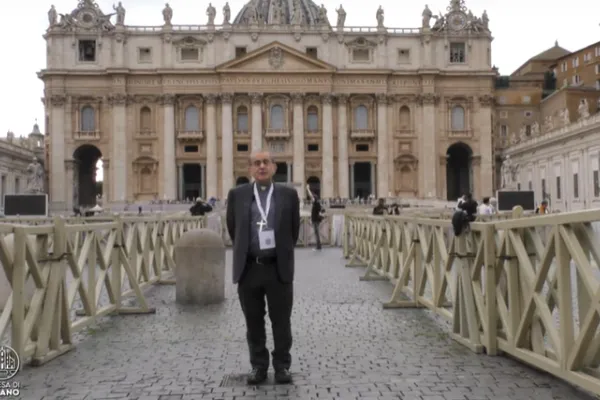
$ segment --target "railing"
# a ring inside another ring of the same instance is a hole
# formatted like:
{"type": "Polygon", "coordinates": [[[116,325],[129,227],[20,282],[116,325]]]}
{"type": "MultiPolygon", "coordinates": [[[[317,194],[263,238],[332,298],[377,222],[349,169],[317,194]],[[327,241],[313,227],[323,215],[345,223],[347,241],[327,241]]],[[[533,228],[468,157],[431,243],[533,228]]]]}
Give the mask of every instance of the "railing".
{"type": "MultiPolygon", "coordinates": [[[[150,33],[157,33],[173,31],[178,32],[247,32],[255,28],[250,25],[174,25],[152,26],[125,26],[126,32],[139,34],[150,33]]],[[[347,26],[341,28],[316,25],[302,25],[300,27],[303,32],[314,32],[319,34],[323,32],[342,33],[379,34],[383,33],[397,35],[412,35],[421,34],[422,28],[398,28],[358,27],[347,26]]],[[[281,32],[294,32],[298,28],[293,25],[268,25],[264,24],[258,26],[260,30],[267,31],[271,30],[281,32]]]]}
{"type": "Polygon", "coordinates": [[[73,348],[73,334],[92,324],[100,317],[110,314],[154,313],[142,291],[151,284],[174,282],[170,277],[175,268],[173,257],[174,242],[187,230],[203,227],[205,219],[200,217],[169,216],[169,220],[162,220],[160,216],[148,218],[141,217],[129,218],[116,216],[107,218],[38,220],[36,225],[0,223],[0,261],[5,271],[0,318],[0,337],[17,352],[23,365],[27,361],[34,365],[42,364],[73,348]],[[135,299],[136,307],[129,306],[124,299],[129,296],[135,299]]]}
{"type": "Polygon", "coordinates": [[[101,139],[101,133],[98,131],[77,131],[73,133],[73,139],[79,141],[79,140],[84,141],[97,141],[101,139]]]}
{"type": "Polygon", "coordinates": [[[474,351],[495,355],[500,351],[596,394],[600,394],[600,336],[597,332],[600,321],[600,242],[591,224],[600,221],[600,210],[568,213],[501,220],[497,218],[471,223],[469,232],[454,237],[450,220],[443,218],[346,216],[343,243],[344,256],[350,259],[348,266],[366,266],[362,280],[389,280],[395,286],[391,298],[383,306],[387,308],[412,307],[426,307],[447,320],[453,338],[474,351]]]}
{"type": "Polygon", "coordinates": [[[204,138],[204,131],[179,131],[177,134],[177,139],[178,139],[182,141],[202,141],[204,138]]]}

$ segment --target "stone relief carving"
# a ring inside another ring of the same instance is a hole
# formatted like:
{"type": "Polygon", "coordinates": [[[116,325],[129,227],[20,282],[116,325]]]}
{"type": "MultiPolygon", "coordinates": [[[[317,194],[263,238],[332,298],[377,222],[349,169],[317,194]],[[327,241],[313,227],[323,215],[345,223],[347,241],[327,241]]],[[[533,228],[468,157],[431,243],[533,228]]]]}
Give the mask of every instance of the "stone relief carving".
{"type": "Polygon", "coordinates": [[[291,96],[293,102],[296,103],[302,104],[304,99],[304,93],[292,93],[291,96]]]}
{"type": "Polygon", "coordinates": [[[510,136],[510,143],[511,145],[515,145],[515,144],[519,143],[519,138],[516,132],[513,132],[510,136]]]}
{"type": "MultiPolygon", "coordinates": [[[[434,31],[452,31],[456,32],[465,31],[473,33],[489,33],[489,18],[486,11],[479,17],[474,16],[472,12],[465,6],[464,0],[451,0],[445,15],[440,12],[438,16],[432,15],[430,18],[437,20],[431,29],[434,31]]],[[[425,10],[423,23],[425,23],[425,10]]]]}
{"type": "Polygon", "coordinates": [[[527,139],[527,135],[526,126],[524,125],[520,127],[519,134],[519,140],[522,141],[526,140],[527,139]]]}
{"type": "Polygon", "coordinates": [[[376,13],[377,27],[379,28],[383,28],[384,26],[384,11],[381,5],[380,5],[376,13]]]}
{"type": "Polygon", "coordinates": [[[35,156],[32,161],[28,166],[26,171],[28,175],[27,182],[27,193],[37,194],[46,192],[44,191],[45,173],[43,167],[35,156]]]}
{"type": "Polygon", "coordinates": [[[422,28],[430,28],[430,22],[433,16],[433,14],[429,8],[426,4],[422,14],[422,28]]]}
{"type": "Polygon", "coordinates": [[[135,94],[131,95],[128,95],[128,102],[139,104],[149,104],[156,103],[160,100],[160,96],[156,95],[142,95],[135,94]]]}
{"type": "Polygon", "coordinates": [[[333,100],[333,95],[329,93],[325,93],[321,95],[321,97],[323,104],[331,104],[333,100]]]}
{"type": "Polygon", "coordinates": [[[222,103],[232,104],[234,96],[233,93],[221,93],[221,95],[220,95],[222,103]]]}
{"type": "Polygon", "coordinates": [[[64,106],[67,100],[67,97],[63,95],[51,95],[50,98],[50,104],[55,107],[59,107],[64,106]]]}
{"type": "Polygon", "coordinates": [[[544,132],[548,132],[554,129],[553,117],[551,115],[547,115],[544,120],[544,124],[543,128],[544,132]]]}
{"type": "Polygon", "coordinates": [[[349,96],[348,94],[340,93],[336,94],[335,95],[335,96],[337,99],[338,104],[345,104],[348,102],[349,96]]]}
{"type": "Polygon", "coordinates": [[[160,95],[159,100],[160,104],[164,106],[165,105],[170,105],[172,106],[174,104],[176,96],[173,94],[165,93],[167,94],[164,94],[160,95]]]}
{"type": "Polygon", "coordinates": [[[209,105],[215,105],[217,101],[218,97],[217,95],[213,93],[209,93],[204,96],[205,98],[206,103],[209,105]]]}
{"type": "Polygon", "coordinates": [[[124,24],[126,12],[125,8],[122,6],[122,2],[119,1],[117,6],[116,7],[113,3],[113,10],[115,10],[117,16],[116,25],[121,26],[125,25],[124,24]]]}
{"type": "Polygon", "coordinates": [[[330,25],[329,20],[327,16],[327,10],[323,4],[322,4],[319,9],[318,16],[318,21],[319,25],[329,27],[330,25]]]}
{"type": "Polygon", "coordinates": [[[590,117],[589,106],[587,99],[583,99],[582,98],[578,107],[579,119],[584,119],[590,117]]]}
{"type": "Polygon", "coordinates": [[[282,67],[284,63],[284,55],[282,49],[278,47],[275,47],[270,50],[269,57],[269,65],[275,69],[278,69],[282,67]]]}
{"type": "Polygon", "coordinates": [[[482,106],[488,107],[492,106],[494,102],[494,98],[493,96],[489,94],[486,94],[479,97],[479,101],[482,106]]]}
{"type": "Polygon", "coordinates": [[[164,23],[164,25],[170,26],[171,24],[172,19],[173,15],[173,11],[169,4],[170,3],[166,3],[164,8],[162,12],[164,23]]]}
{"type": "MultiPolygon", "coordinates": [[[[114,30],[114,25],[110,22],[110,18],[117,13],[108,14],[104,14],[93,0],[81,0],[75,10],[68,14],[60,14],[60,20],[55,26],[60,29],[70,31],[81,29],[88,31],[92,30],[109,31],[114,30]]],[[[49,13],[49,19],[53,14],[54,13],[49,13]]]]}
{"type": "Polygon", "coordinates": [[[343,28],[345,23],[346,17],[346,12],[344,9],[342,4],[341,3],[339,8],[335,10],[338,16],[336,25],[338,29],[339,29],[343,28]]]}
{"type": "Polygon", "coordinates": [[[263,97],[261,93],[251,93],[249,94],[251,101],[251,103],[254,104],[262,104],[262,97],[263,97]]]}
{"type": "Polygon", "coordinates": [[[113,94],[108,97],[109,104],[114,106],[117,105],[124,105],[127,103],[128,97],[126,94],[118,93],[114,94],[113,94]]]}
{"type": "Polygon", "coordinates": [[[228,25],[230,24],[231,12],[229,5],[227,1],[225,5],[223,8],[223,25],[228,25]]]}
{"type": "Polygon", "coordinates": [[[534,136],[539,135],[540,131],[540,126],[538,122],[536,121],[534,121],[531,127],[531,135],[534,136]]]}
{"type": "Polygon", "coordinates": [[[216,14],[216,10],[214,6],[212,6],[212,2],[211,4],[210,2],[206,10],[206,15],[208,16],[208,20],[207,25],[212,26],[210,25],[214,25],[215,21],[216,14]]]}
{"type": "Polygon", "coordinates": [[[570,114],[568,109],[566,108],[560,112],[560,117],[564,126],[568,125],[571,123],[570,118],[570,114]]]}
{"type": "Polygon", "coordinates": [[[377,93],[376,96],[377,103],[383,105],[387,105],[390,100],[391,100],[387,94],[383,93],[377,93]]]}
{"type": "Polygon", "coordinates": [[[423,105],[431,105],[436,104],[439,100],[439,95],[432,93],[425,93],[420,95],[419,94],[418,101],[423,105]]]}

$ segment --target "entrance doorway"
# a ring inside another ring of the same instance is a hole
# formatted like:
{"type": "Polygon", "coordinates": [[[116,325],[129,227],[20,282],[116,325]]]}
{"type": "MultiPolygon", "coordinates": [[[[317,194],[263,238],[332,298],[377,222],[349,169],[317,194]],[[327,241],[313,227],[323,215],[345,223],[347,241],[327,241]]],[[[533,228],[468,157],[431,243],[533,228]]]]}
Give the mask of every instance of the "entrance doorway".
{"type": "Polygon", "coordinates": [[[202,197],[203,193],[203,179],[202,168],[201,164],[183,164],[183,195],[184,199],[189,199],[194,200],[199,197],[202,197]]]}
{"type": "Polygon", "coordinates": [[[353,175],[354,179],[353,186],[353,197],[366,198],[373,193],[372,171],[372,164],[369,162],[356,162],[354,165],[353,175]]]}
{"type": "Polygon", "coordinates": [[[98,196],[102,194],[102,181],[97,182],[96,178],[97,166],[102,157],[100,150],[95,146],[87,144],[77,148],[73,154],[73,158],[77,163],[74,179],[77,184],[73,191],[73,202],[74,206],[85,207],[94,207],[97,203],[98,196]]]}
{"type": "Polygon", "coordinates": [[[236,186],[238,186],[249,183],[250,182],[248,178],[246,177],[238,177],[236,180],[236,186]]]}
{"type": "Polygon", "coordinates": [[[320,184],[320,180],[318,177],[312,176],[307,179],[307,184],[312,194],[318,196],[320,199],[320,188],[321,190],[320,184]]]}
{"type": "Polygon", "coordinates": [[[446,177],[447,185],[447,200],[452,201],[456,200],[461,196],[472,191],[472,149],[465,143],[459,142],[450,146],[447,151],[446,177]]]}
{"type": "Polygon", "coordinates": [[[273,181],[279,183],[287,183],[288,181],[288,164],[286,163],[276,163],[276,172],[274,176],[273,177],[273,181]]]}

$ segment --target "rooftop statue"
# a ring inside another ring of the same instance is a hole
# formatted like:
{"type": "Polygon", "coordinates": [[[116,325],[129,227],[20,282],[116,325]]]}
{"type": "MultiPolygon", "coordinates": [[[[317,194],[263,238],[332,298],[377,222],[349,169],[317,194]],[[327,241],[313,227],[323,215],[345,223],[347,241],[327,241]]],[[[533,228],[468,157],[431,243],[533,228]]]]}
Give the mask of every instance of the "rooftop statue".
{"type": "Polygon", "coordinates": [[[49,26],[51,27],[57,24],[58,15],[54,5],[53,4],[48,12],[48,13],[49,26]]]}
{"type": "Polygon", "coordinates": [[[384,11],[381,5],[380,5],[376,13],[377,27],[379,28],[383,28],[384,26],[384,11]]]}
{"type": "Polygon", "coordinates": [[[173,11],[169,4],[170,3],[166,3],[162,13],[163,14],[164,24],[167,25],[171,25],[172,18],[173,14],[173,11]]]}
{"type": "Polygon", "coordinates": [[[225,5],[223,8],[223,25],[228,25],[230,24],[231,12],[229,5],[227,1],[225,5]]]}
{"type": "Polygon", "coordinates": [[[579,118],[582,119],[588,118],[590,115],[589,109],[589,105],[586,98],[583,99],[582,98],[578,107],[579,118]]]}
{"type": "Polygon", "coordinates": [[[429,8],[428,5],[425,5],[425,9],[423,10],[422,17],[422,28],[430,28],[430,22],[433,16],[433,14],[429,8]]]}
{"type": "Polygon", "coordinates": [[[208,21],[207,25],[214,25],[216,14],[216,10],[214,6],[212,6],[212,3],[209,3],[208,8],[207,6],[206,14],[208,17],[208,21]]]}
{"type": "Polygon", "coordinates": [[[116,25],[124,25],[126,11],[124,7],[122,6],[122,2],[118,2],[118,6],[113,5],[113,8],[116,12],[117,18],[116,25]]]}
{"type": "Polygon", "coordinates": [[[346,17],[346,12],[343,8],[342,4],[341,3],[339,8],[334,11],[336,11],[338,15],[337,20],[337,25],[336,23],[337,28],[343,28],[345,23],[346,17]]]}

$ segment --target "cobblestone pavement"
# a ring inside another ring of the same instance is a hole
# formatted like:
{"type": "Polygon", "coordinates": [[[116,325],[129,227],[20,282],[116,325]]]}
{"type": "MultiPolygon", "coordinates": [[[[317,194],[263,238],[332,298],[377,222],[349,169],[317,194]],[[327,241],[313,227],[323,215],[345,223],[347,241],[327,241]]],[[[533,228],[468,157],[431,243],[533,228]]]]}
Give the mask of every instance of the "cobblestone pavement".
{"type": "MultiPolygon", "coordinates": [[[[258,387],[246,387],[239,375],[247,372],[248,366],[243,319],[233,285],[228,283],[226,303],[202,308],[184,308],[174,304],[175,290],[173,286],[158,286],[147,291],[149,300],[157,309],[156,315],[129,315],[107,318],[86,334],[75,350],[37,368],[26,367],[18,376],[22,386],[22,398],[29,400],[58,400],[125,399],[130,400],[221,399],[225,400],[316,399],[355,399],[454,400],[591,399],[593,398],[552,377],[538,372],[507,358],[474,354],[448,337],[445,329],[429,312],[422,310],[382,310],[381,302],[389,298],[392,288],[387,282],[358,282],[362,269],[345,268],[340,249],[323,250],[320,254],[303,248],[297,251],[296,299],[293,320],[295,338],[292,370],[295,384],[275,386],[271,383],[258,387]],[[232,374],[231,379],[223,385],[224,378],[232,374]]],[[[231,281],[228,267],[227,282],[231,281]]]]}

